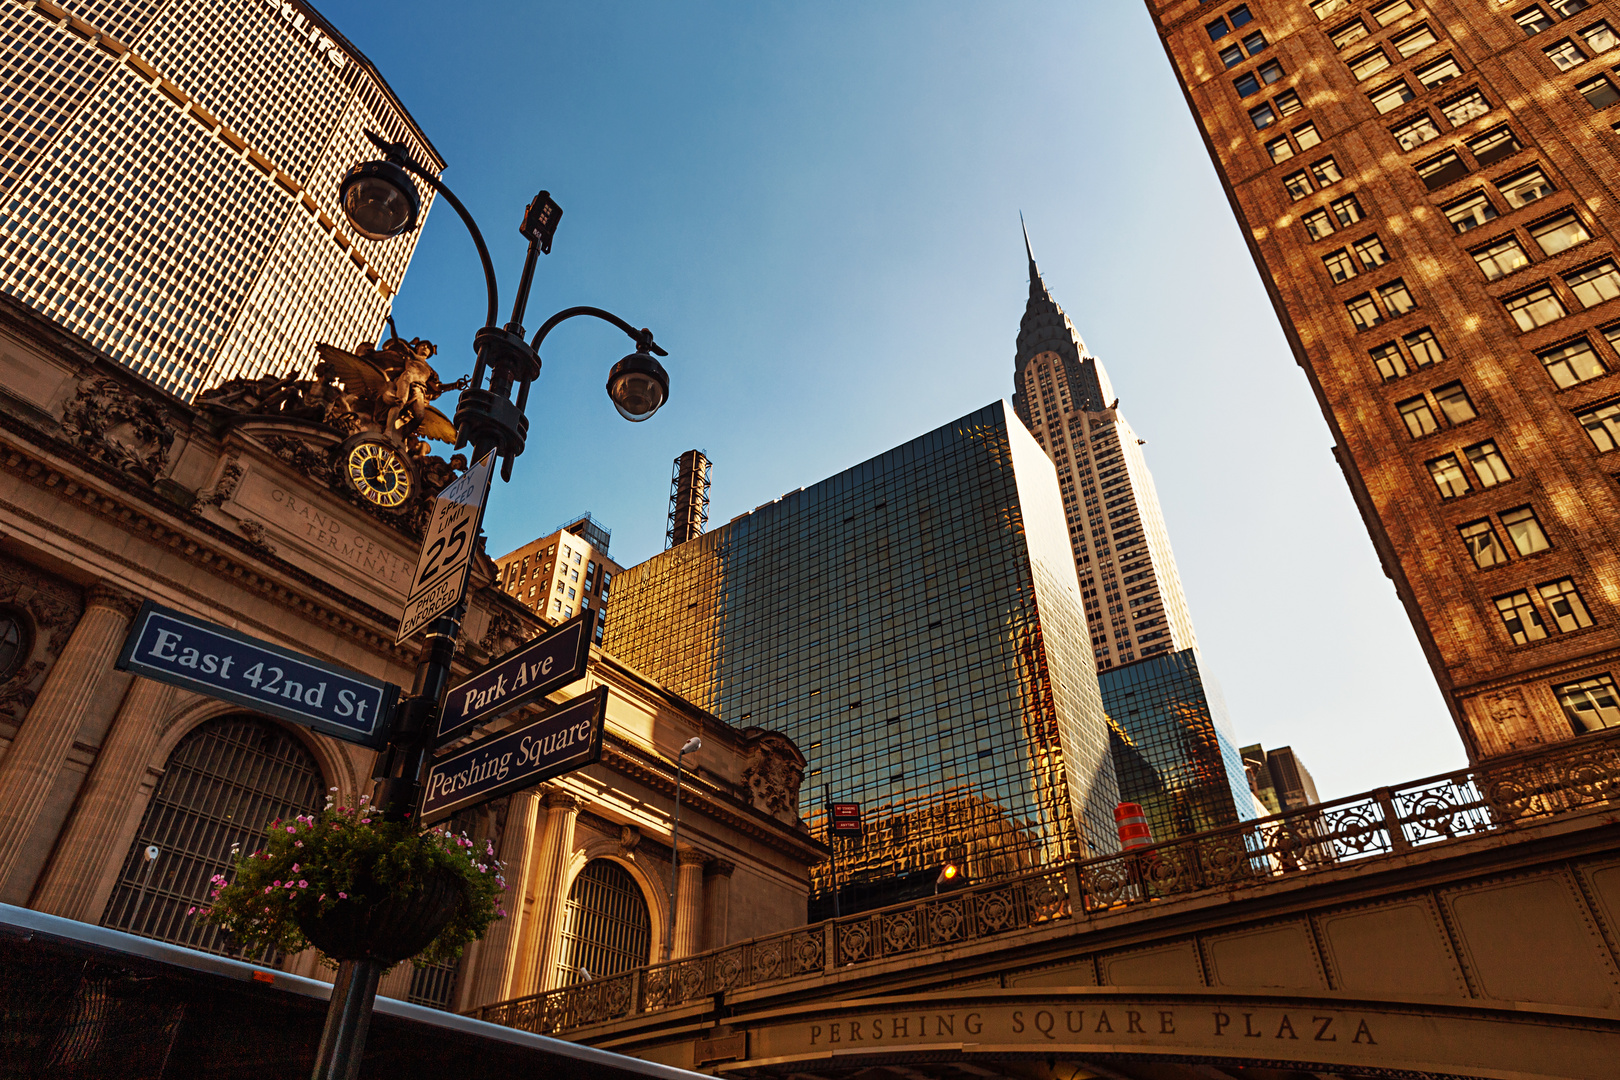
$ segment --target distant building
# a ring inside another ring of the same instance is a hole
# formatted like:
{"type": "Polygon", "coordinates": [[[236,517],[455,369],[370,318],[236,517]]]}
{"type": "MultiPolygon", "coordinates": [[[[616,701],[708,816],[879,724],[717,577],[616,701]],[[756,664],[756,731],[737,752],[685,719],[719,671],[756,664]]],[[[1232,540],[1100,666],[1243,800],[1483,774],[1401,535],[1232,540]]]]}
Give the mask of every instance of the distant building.
{"type": "Polygon", "coordinates": [[[589,607],[598,609],[595,638],[599,645],[603,639],[611,587],[622,568],[607,555],[611,534],[587,513],[571,519],[569,523],[495,560],[499,571],[498,586],[550,623],[558,623],[589,607]]]}
{"type": "MultiPolygon", "coordinates": [[[[839,856],[840,884],[856,878],[865,902],[884,902],[875,880],[901,888],[952,860],[988,876],[1117,848],[1112,812],[1118,797],[1104,716],[1053,468],[1004,402],[997,402],[811,487],[795,491],[620,574],[604,648],[616,658],[734,726],[780,729],[806,753],[809,791],[864,804],[867,836],[839,856]]],[[[823,836],[826,812],[818,806],[807,820],[823,836]]],[[[832,885],[822,866],[813,889],[824,897],[832,885]]]]}
{"type": "Polygon", "coordinates": [[[1474,760],[1620,726],[1620,481],[1620,238],[1612,193],[1620,158],[1615,6],[1583,0],[1450,3],[1254,0],[1234,5],[1148,0],[1152,16],[1296,360],[1316,394],[1341,471],[1474,760]]]}
{"type": "MultiPolygon", "coordinates": [[[[317,340],[347,347],[376,339],[407,268],[420,230],[376,244],[353,234],[338,204],[340,179],[353,164],[378,157],[365,132],[404,142],[417,161],[437,173],[445,164],[378,72],[335,28],[305,3],[175,4],[160,0],[72,1],[63,9],[52,3],[6,4],[0,16],[0,211],[0,289],[183,399],[226,379],[313,370],[317,340]]],[[[422,215],[434,194],[422,185],[422,215]]]]}
{"type": "Polygon", "coordinates": [[[1289,746],[1266,751],[1258,744],[1241,748],[1241,754],[1252,792],[1270,814],[1283,813],[1319,803],[1320,799],[1312,776],[1289,746]]]}

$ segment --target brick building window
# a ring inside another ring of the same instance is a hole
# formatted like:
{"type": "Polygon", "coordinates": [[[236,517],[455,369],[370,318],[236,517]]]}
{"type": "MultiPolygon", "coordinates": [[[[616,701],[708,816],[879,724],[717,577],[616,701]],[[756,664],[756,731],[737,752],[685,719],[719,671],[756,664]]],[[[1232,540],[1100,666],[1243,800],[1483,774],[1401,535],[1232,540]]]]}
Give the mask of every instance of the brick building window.
{"type": "Polygon", "coordinates": [[[1415,9],[1409,0],[1387,0],[1387,2],[1374,6],[1369,12],[1382,28],[1389,26],[1399,19],[1413,13],[1415,9]]]}
{"type": "Polygon", "coordinates": [[[1422,85],[1430,90],[1461,76],[1462,71],[1452,56],[1448,55],[1441,59],[1417,69],[1413,72],[1422,85]]]}
{"type": "Polygon", "coordinates": [[[1389,342],[1371,349],[1370,354],[1380,375],[1386,382],[1407,375],[1408,369],[1405,358],[1396,344],[1389,342]]]}
{"type": "Polygon", "coordinates": [[[1369,35],[1369,31],[1365,23],[1360,19],[1356,19],[1334,30],[1330,31],[1329,35],[1336,49],[1342,50],[1359,41],[1366,39],[1369,35]]]}
{"type": "Polygon", "coordinates": [[[1438,137],[1441,133],[1430,115],[1426,112],[1389,130],[1402,150],[1411,150],[1438,137]]]}
{"type": "Polygon", "coordinates": [[[1477,412],[1470,398],[1461,382],[1453,382],[1437,388],[1433,391],[1436,400],[1446,420],[1454,426],[1469,422],[1477,417],[1477,412]]]}
{"type": "Polygon", "coordinates": [[[1415,94],[1405,80],[1397,81],[1369,92],[1369,99],[1380,114],[1393,111],[1414,98],[1415,94]]]}
{"type": "Polygon", "coordinates": [[[1381,48],[1376,48],[1349,59],[1347,63],[1353,76],[1358,80],[1363,80],[1391,66],[1391,62],[1387,54],[1381,48]]]}
{"type": "Polygon", "coordinates": [[[1510,207],[1516,209],[1521,208],[1550,194],[1556,190],[1546,177],[1542,169],[1537,167],[1497,182],[1497,186],[1510,207]]]}
{"type": "Polygon", "coordinates": [[[1554,255],[1590,239],[1590,235],[1577,215],[1572,212],[1563,214],[1531,226],[1530,233],[1546,255],[1554,255]]]}
{"type": "Polygon", "coordinates": [[[1383,318],[1370,294],[1362,294],[1345,302],[1345,306],[1353,323],[1358,330],[1366,330],[1381,323],[1383,318]]]}
{"type": "Polygon", "coordinates": [[[1605,20],[1599,22],[1581,30],[1580,33],[1594,54],[1600,54],[1620,46],[1620,38],[1605,20]]]}
{"type": "Polygon", "coordinates": [[[1415,366],[1422,367],[1443,361],[1446,357],[1437,339],[1429,327],[1425,327],[1402,337],[1411,353],[1415,366]]]}
{"type": "Polygon", "coordinates": [[[1397,402],[1397,408],[1411,437],[1415,439],[1431,434],[1439,430],[1439,424],[1426,396],[1420,396],[1397,402]]]}
{"type": "Polygon", "coordinates": [[[1533,509],[1527,505],[1501,513],[1500,517],[1516,550],[1520,556],[1526,556],[1550,549],[1551,545],[1533,509]]]}
{"type": "Polygon", "coordinates": [[[1456,151],[1447,151],[1416,166],[1417,175],[1431,192],[1466,176],[1469,171],[1466,164],[1456,151]]]}
{"type": "Polygon", "coordinates": [[[1562,303],[1550,285],[1543,285],[1528,292],[1504,301],[1505,308],[1515,321],[1521,331],[1528,331],[1548,324],[1564,317],[1567,313],[1562,303]]]}
{"type": "Polygon", "coordinates": [[[1258,129],[1263,129],[1274,123],[1277,119],[1277,115],[1270,103],[1264,103],[1249,110],[1248,114],[1254,127],[1258,129]]]}
{"type": "Polygon", "coordinates": [[[1296,153],[1288,137],[1284,136],[1267,143],[1266,148],[1273,163],[1280,163],[1289,159],[1296,153]]]}
{"type": "Polygon", "coordinates": [[[1325,20],[1340,11],[1344,10],[1350,6],[1350,0],[1312,0],[1310,6],[1312,11],[1319,20],[1325,20]]]}
{"type": "Polygon", "coordinates": [[[1494,603],[1510,637],[1515,644],[1525,644],[1548,636],[1540,615],[1526,591],[1519,591],[1508,595],[1495,598],[1494,603]]]}
{"type": "Polygon", "coordinates": [[[1578,85],[1577,90],[1595,110],[1605,108],[1620,100],[1620,91],[1617,91],[1613,83],[1606,76],[1597,76],[1578,85]]]}
{"type": "Polygon", "coordinates": [[[1409,58],[1426,48],[1436,43],[1438,39],[1430,26],[1426,23],[1391,39],[1391,43],[1403,59],[1409,58]]]}
{"type": "Polygon", "coordinates": [[[1360,220],[1365,216],[1355,196],[1346,196],[1328,204],[1336,220],[1341,227],[1350,225],[1360,220]]]}
{"type": "Polygon", "coordinates": [[[1292,134],[1298,146],[1302,151],[1318,145],[1322,140],[1313,122],[1307,122],[1292,129],[1292,134]]]}
{"type": "Polygon", "coordinates": [[[1315,162],[1311,166],[1311,172],[1318,186],[1325,187],[1337,182],[1344,178],[1334,158],[1328,157],[1315,162]]]}
{"type": "Polygon", "coordinates": [[[1513,154],[1522,148],[1512,130],[1507,127],[1500,127],[1469,140],[1467,144],[1480,166],[1488,166],[1513,154]]]}
{"type": "Polygon", "coordinates": [[[1513,475],[1493,440],[1488,440],[1465,448],[1465,454],[1471,464],[1482,487],[1488,488],[1512,479],[1513,475]]]}
{"type": "Polygon", "coordinates": [[[1538,591],[1560,632],[1570,632],[1594,625],[1593,620],[1572,579],[1565,578],[1538,587],[1538,591]]]}
{"type": "Polygon", "coordinates": [[[1587,57],[1571,39],[1565,39],[1544,49],[1545,54],[1560,71],[1567,71],[1585,61],[1587,57]]]}
{"type": "Polygon", "coordinates": [[[1566,18],[1591,6],[1593,0],[1550,0],[1550,7],[1561,17],[1566,18]]]}
{"type": "Polygon", "coordinates": [[[1341,283],[1357,275],[1358,271],[1348,249],[1341,248],[1323,257],[1323,263],[1335,283],[1341,283]]]}
{"type": "Polygon", "coordinates": [[[1511,234],[1494,241],[1482,248],[1474,249],[1471,253],[1488,281],[1495,281],[1520,268],[1529,265],[1530,261],[1518,239],[1511,234]]]}
{"type": "Polygon", "coordinates": [[[1620,725],[1620,698],[1613,679],[1607,672],[1598,676],[1553,687],[1553,691],[1558,698],[1566,716],[1576,734],[1593,732],[1620,725]]]}
{"type": "Polygon", "coordinates": [[[1499,213],[1495,206],[1482,191],[1477,191],[1467,196],[1440,208],[1459,234],[1487,223],[1497,217],[1499,213]]]}
{"type": "Polygon", "coordinates": [[[1485,569],[1508,563],[1508,556],[1489,520],[1482,520],[1460,526],[1459,531],[1473,561],[1478,568],[1485,569]]]}
{"type": "Polygon", "coordinates": [[[1314,240],[1318,240],[1332,234],[1335,230],[1327,210],[1321,209],[1303,215],[1301,221],[1310,237],[1314,240]]]}
{"type": "Polygon", "coordinates": [[[1577,419],[1587,433],[1597,451],[1603,453],[1613,451],[1620,443],[1620,403],[1611,403],[1578,414],[1577,419]]]}
{"type": "Polygon", "coordinates": [[[1290,175],[1284,178],[1285,189],[1292,199],[1296,201],[1309,195],[1313,190],[1306,172],[1301,171],[1290,175]]]}
{"type": "Polygon", "coordinates": [[[1527,37],[1535,35],[1551,28],[1554,24],[1553,20],[1542,10],[1538,7],[1532,7],[1515,15],[1514,18],[1527,37]]]}
{"type": "Polygon", "coordinates": [[[1218,54],[1226,68],[1231,68],[1243,62],[1246,57],[1244,52],[1239,45],[1234,44],[1219,50],[1218,54]]]}
{"type": "Polygon", "coordinates": [[[1365,269],[1371,270],[1388,262],[1389,257],[1379,237],[1375,234],[1356,242],[1354,246],[1354,250],[1365,269]]]}
{"type": "Polygon", "coordinates": [[[1442,102],[1440,107],[1442,112],[1453,127],[1460,127],[1479,116],[1489,112],[1491,107],[1480,91],[1472,90],[1448,101],[1442,102]]]}
{"type": "Polygon", "coordinates": [[[1399,317],[1415,309],[1417,305],[1402,278],[1378,287],[1377,292],[1391,318],[1399,317]]]}
{"type": "Polygon", "coordinates": [[[1584,307],[1591,308],[1620,295],[1620,270],[1612,259],[1605,261],[1564,276],[1565,282],[1584,307]]]}
{"type": "Polygon", "coordinates": [[[1443,499],[1449,500],[1468,494],[1471,490],[1467,477],[1456,455],[1450,454],[1427,462],[1427,467],[1443,499]]]}

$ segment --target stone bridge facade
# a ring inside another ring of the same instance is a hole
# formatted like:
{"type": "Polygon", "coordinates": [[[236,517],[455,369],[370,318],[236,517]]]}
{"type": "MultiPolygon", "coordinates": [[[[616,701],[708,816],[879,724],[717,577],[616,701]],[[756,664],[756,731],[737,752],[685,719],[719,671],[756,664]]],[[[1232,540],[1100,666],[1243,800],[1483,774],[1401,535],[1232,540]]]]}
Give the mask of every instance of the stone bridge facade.
{"type": "Polygon", "coordinates": [[[1614,1078],[1620,1071],[1620,737],[1595,737],[1130,853],[1081,862],[840,919],[478,1010],[483,1019],[723,1075],[918,1080],[938,1076],[1015,1076],[1032,1080],[1330,1077],[1614,1078]]]}

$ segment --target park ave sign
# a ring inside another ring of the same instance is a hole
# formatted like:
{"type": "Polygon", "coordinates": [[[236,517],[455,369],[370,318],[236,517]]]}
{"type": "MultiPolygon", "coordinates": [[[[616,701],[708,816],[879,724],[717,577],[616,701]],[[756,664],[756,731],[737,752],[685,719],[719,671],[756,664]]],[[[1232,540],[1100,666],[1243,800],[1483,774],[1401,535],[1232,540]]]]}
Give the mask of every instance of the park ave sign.
{"type": "Polygon", "coordinates": [[[515,649],[449,689],[437,732],[440,745],[470,733],[473,729],[527,703],[538,700],[584,677],[598,612],[588,608],[542,636],[515,649]]]}

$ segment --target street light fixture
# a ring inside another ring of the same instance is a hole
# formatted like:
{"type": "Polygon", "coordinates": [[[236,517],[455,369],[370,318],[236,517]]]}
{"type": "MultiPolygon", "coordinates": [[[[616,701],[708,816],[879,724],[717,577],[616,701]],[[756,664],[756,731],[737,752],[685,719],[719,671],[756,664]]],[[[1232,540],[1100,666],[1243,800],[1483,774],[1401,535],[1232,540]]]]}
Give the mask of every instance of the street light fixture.
{"type": "MultiPolygon", "coordinates": [[[[470,386],[459,395],[454,416],[458,448],[471,444],[474,463],[495,452],[501,459],[501,479],[509,481],[514,460],[523,452],[529,424],[524,414],[532,382],[541,373],[540,347],[550,330],[570,318],[587,315],[616,325],[635,342],[635,352],[616,363],[608,379],[608,393],[619,413],[632,422],[649,418],[668,398],[668,376],[652,355],[667,356],[648,329],[637,329],[614,314],[594,307],[571,307],[548,318],[531,341],[525,340],[523,319],[538,256],[549,252],[562,209],[544,190],[528,206],[518,232],[528,240],[528,251],[509,321],[498,326],[498,289],[492,261],[481,231],[463,204],[434,174],[413,160],[406,145],[366,132],[384,158],[355,165],[342,178],[339,195],[343,213],[357,234],[379,243],[411,231],[419,225],[421,204],[417,180],[440,194],[466,225],[480,258],[487,288],[487,320],[474,336],[476,362],[470,386]]],[[[429,624],[410,697],[396,715],[387,747],[377,766],[373,805],[388,821],[406,821],[416,808],[444,702],[466,601],[429,624]]],[[[356,1077],[381,970],[376,960],[343,961],[333,990],[314,1075],[317,1080],[351,1080],[356,1077]]]]}

